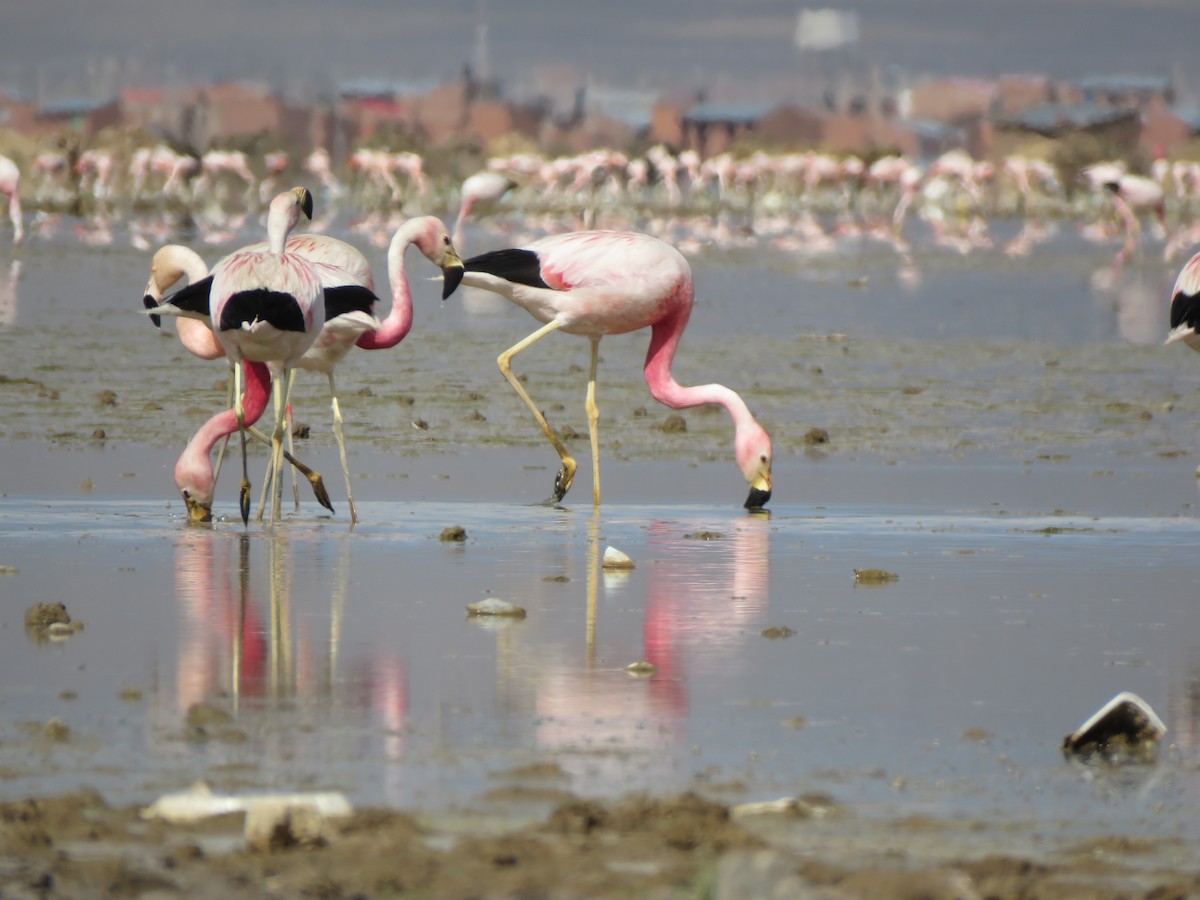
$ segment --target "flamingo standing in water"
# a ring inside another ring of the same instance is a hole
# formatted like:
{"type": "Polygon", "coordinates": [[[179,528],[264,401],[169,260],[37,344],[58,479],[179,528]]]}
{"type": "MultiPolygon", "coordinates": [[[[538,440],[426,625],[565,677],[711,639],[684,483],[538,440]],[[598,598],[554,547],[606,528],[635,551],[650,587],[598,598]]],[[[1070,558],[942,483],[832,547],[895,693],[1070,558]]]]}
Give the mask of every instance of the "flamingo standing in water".
{"type": "Polygon", "coordinates": [[[694,304],[694,286],[689,264],[674,247],[654,237],[640,233],[595,231],[567,233],[538,240],[523,248],[494,251],[466,260],[462,283],[500,293],[545,324],[498,356],[500,371],[523,400],[560,456],[562,466],[555,480],[554,499],[559,502],[571,487],[577,464],[511,370],[512,357],[556,329],[588,337],[591,348],[586,404],[592,457],[594,505],[600,505],[598,422],[595,388],[599,344],[601,337],[651,327],[651,337],[643,372],[652,397],[670,408],[680,409],[715,403],[727,409],[735,426],[735,459],[751,489],[745,505],[749,509],[761,508],[771,496],[772,442],[738,393],[720,384],[681,387],[670,373],[673,358],[694,304]]]}
{"type": "Polygon", "coordinates": [[[13,243],[19,245],[23,240],[24,235],[23,218],[20,197],[20,172],[15,162],[5,156],[0,156],[0,194],[8,198],[9,217],[13,227],[13,243]]]}
{"type": "MultiPolygon", "coordinates": [[[[297,368],[326,373],[330,390],[334,432],[345,479],[352,523],[358,522],[345,449],[343,423],[334,377],[335,366],[355,346],[369,350],[393,348],[409,333],[413,319],[413,305],[403,263],[404,251],[413,244],[442,271],[447,295],[456,285],[463,265],[442,222],[437,217],[427,216],[407,220],[396,232],[388,252],[388,268],[393,300],[388,316],[380,322],[375,313],[374,281],[369,262],[357,249],[341,241],[322,235],[303,235],[288,237],[286,250],[309,260],[323,283],[326,320],[317,339],[299,361],[297,368]]],[[[164,247],[154,259],[164,264],[153,269],[145,300],[147,308],[183,275],[182,266],[190,265],[188,296],[172,301],[190,311],[187,315],[206,313],[212,279],[204,280],[203,261],[190,249],[173,245],[170,254],[164,247]],[[165,286],[155,278],[173,279],[165,286]]],[[[204,331],[220,353],[224,351],[212,335],[209,318],[185,319],[204,331]]],[[[193,345],[208,350],[202,338],[195,338],[193,345]]],[[[246,249],[262,251],[267,245],[255,244],[246,249]]]]}
{"type": "MultiPolygon", "coordinates": [[[[299,187],[276,196],[270,204],[267,220],[268,250],[242,250],[227,257],[214,267],[210,301],[210,317],[219,340],[230,359],[267,363],[272,379],[275,425],[272,435],[272,523],[279,520],[285,413],[291,371],[317,339],[325,319],[324,291],[319,277],[310,261],[285,249],[287,238],[302,214],[312,219],[312,196],[306,188],[299,187]]],[[[242,436],[243,472],[241,508],[244,524],[249,522],[249,484],[245,463],[245,416],[240,367],[234,370],[237,376],[235,414],[242,436]]]]}
{"type": "Polygon", "coordinates": [[[462,185],[460,206],[453,231],[453,243],[457,248],[463,245],[463,226],[470,214],[478,205],[495,203],[511,190],[517,186],[516,182],[500,172],[485,170],[474,174],[465,179],[462,185]]]}
{"type": "MultiPolygon", "coordinates": [[[[229,408],[213,417],[194,435],[177,461],[174,472],[176,485],[186,505],[190,523],[206,523],[210,521],[216,480],[218,472],[211,462],[211,451],[218,441],[227,440],[230,434],[240,429],[235,408],[229,408]]],[[[253,426],[266,407],[270,374],[265,363],[243,360],[242,364],[245,374],[245,387],[240,399],[244,414],[242,424],[248,432],[262,442],[270,444],[270,438],[253,426]]],[[[332,507],[320,476],[285,451],[283,456],[307,477],[319,502],[332,512],[332,507]]]]}

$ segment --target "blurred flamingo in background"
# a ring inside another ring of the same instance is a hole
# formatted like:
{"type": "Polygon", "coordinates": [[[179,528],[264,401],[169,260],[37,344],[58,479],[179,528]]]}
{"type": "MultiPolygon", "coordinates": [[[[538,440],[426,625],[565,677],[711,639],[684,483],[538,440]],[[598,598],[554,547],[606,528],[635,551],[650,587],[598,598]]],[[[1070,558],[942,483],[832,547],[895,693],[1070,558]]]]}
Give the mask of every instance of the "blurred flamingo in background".
{"type": "Polygon", "coordinates": [[[545,324],[500,355],[497,362],[504,376],[524,402],[560,456],[561,468],[555,480],[554,499],[560,501],[572,484],[577,465],[511,369],[511,358],[543,337],[559,329],[588,337],[591,351],[586,404],[592,455],[594,505],[600,505],[598,433],[599,412],[594,395],[600,338],[651,327],[651,338],[643,372],[652,397],[674,410],[715,403],[725,408],[735,423],[735,459],[751,489],[745,507],[760,508],[771,496],[772,441],[737,393],[719,383],[688,387],[677,384],[670,368],[695,300],[691,268],[676,248],[654,237],[640,233],[595,231],[568,233],[538,240],[523,248],[494,251],[466,260],[462,283],[500,293],[545,324]]]}
{"type": "Polygon", "coordinates": [[[5,156],[0,156],[0,195],[7,197],[9,217],[13,227],[13,243],[18,245],[23,242],[24,233],[23,218],[20,197],[20,171],[15,162],[5,156]]]}
{"type": "Polygon", "coordinates": [[[453,243],[458,249],[463,246],[463,226],[470,215],[478,206],[496,203],[517,186],[516,182],[500,172],[485,170],[474,174],[465,179],[462,185],[460,205],[453,230],[453,243]]]}

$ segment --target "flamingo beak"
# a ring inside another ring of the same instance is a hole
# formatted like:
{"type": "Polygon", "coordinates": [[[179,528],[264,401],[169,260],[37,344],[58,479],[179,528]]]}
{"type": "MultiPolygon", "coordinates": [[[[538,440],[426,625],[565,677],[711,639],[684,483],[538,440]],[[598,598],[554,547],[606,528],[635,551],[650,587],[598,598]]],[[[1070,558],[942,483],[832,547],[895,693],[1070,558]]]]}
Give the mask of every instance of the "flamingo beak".
{"type": "MultiPolygon", "coordinates": [[[[154,310],[158,305],[154,298],[147,294],[143,296],[143,302],[145,310],[154,310]]],[[[155,327],[161,328],[161,316],[150,312],[149,317],[155,327]]]]}
{"type": "Polygon", "coordinates": [[[212,520],[211,506],[206,505],[189,496],[185,495],[184,499],[187,506],[189,524],[209,524],[212,520]]]}
{"type": "Polygon", "coordinates": [[[443,281],[443,287],[442,300],[447,299],[457,288],[465,275],[465,267],[463,262],[454,251],[448,251],[447,257],[442,263],[443,281]]]}
{"type": "Polygon", "coordinates": [[[755,510],[762,509],[770,499],[772,492],[772,486],[769,474],[759,474],[751,484],[749,495],[744,505],[747,510],[755,510]]]}
{"type": "Polygon", "coordinates": [[[312,220],[313,210],[313,201],[312,194],[304,187],[295,187],[292,191],[296,196],[301,209],[309,220],[312,220]]]}

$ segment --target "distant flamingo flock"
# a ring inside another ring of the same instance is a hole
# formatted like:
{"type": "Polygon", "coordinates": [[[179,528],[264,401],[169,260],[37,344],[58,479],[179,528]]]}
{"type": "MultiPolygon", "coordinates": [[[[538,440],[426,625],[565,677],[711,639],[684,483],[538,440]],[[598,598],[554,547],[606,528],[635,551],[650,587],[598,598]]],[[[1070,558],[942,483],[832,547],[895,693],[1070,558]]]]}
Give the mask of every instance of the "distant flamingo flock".
{"type": "MultiPolygon", "coordinates": [[[[1148,173],[1132,172],[1122,161],[1100,162],[1063,174],[1043,160],[1012,156],[993,164],[954,150],[922,163],[894,155],[869,161],[810,152],[708,157],[655,145],[640,157],[600,150],[555,159],[532,153],[493,158],[466,179],[433,178],[420,155],[360,147],[339,170],[324,149],[298,161],[277,150],[256,161],[235,150],[188,156],[162,145],[136,150],[127,161],[95,148],[79,154],[72,164],[52,153],[39,154],[24,174],[14,161],[0,156],[0,200],[6,201],[13,246],[72,232],[90,245],[125,241],[154,253],[144,303],[153,320],[174,316],[182,346],[201,359],[227,358],[233,385],[228,406],[197,432],[175,467],[176,482],[192,522],[210,521],[220,458],[211,459],[214,447],[235,432],[242,434],[241,516],[250,519],[245,435],[269,442],[272,450],[258,517],[270,496],[272,523],[280,520],[283,462],[291,462],[308,478],[320,502],[332,508],[321,478],[286,450],[291,382],[298,368],[326,374],[351,521],[358,522],[333,371],[349,350],[395,348],[412,328],[412,299],[403,257],[412,245],[441,272],[444,298],[460,284],[500,294],[530,313],[540,326],[498,356],[498,366],[561,460],[550,503],[564,500],[578,466],[511,368],[515,356],[555,330],[588,338],[591,354],[585,401],[591,441],[593,504],[600,505],[598,347],[601,337],[650,329],[644,376],[652,397],[672,409],[713,403],[726,409],[734,428],[734,457],[751,491],[744,506],[760,509],[772,495],[771,439],[738,392],[719,384],[684,387],[671,376],[672,360],[692,309],[695,288],[687,258],[707,251],[761,249],[808,258],[866,241],[883,241],[908,260],[914,244],[963,254],[987,249],[1023,257],[1051,236],[1073,227],[1081,239],[1110,247],[1115,269],[1140,254],[1170,261],[1200,241],[1200,162],[1158,161],[1148,173]],[[371,268],[356,241],[386,249],[391,308],[380,318],[371,268]],[[224,256],[210,271],[194,245],[228,245],[265,227],[268,238],[224,256]],[[269,436],[253,428],[271,392],[276,422],[269,436]],[[1001,243],[992,231],[999,218],[1021,223],[1014,236],[1001,243]],[[292,233],[304,215],[313,219],[309,233],[292,233]],[[323,235],[337,221],[348,242],[323,235]],[[293,178],[313,183],[313,190],[283,187],[293,178]],[[466,242],[485,251],[459,256],[466,242]]],[[[1197,256],[1186,266],[1175,294],[1171,338],[1194,346],[1197,256]]]]}
{"type": "Polygon", "coordinates": [[[978,160],[956,149],[924,161],[890,154],[872,160],[808,151],[709,156],[655,145],[640,155],[597,149],[557,158],[533,152],[490,157],[465,177],[434,176],[421,154],[360,146],[339,163],[322,147],[299,159],[275,149],[254,160],[240,150],[214,150],[198,155],[181,153],[164,143],[122,154],[95,146],[71,155],[46,150],[21,164],[0,156],[0,202],[7,201],[12,239],[52,238],[65,229],[89,245],[127,241],[145,250],[186,237],[211,246],[232,243],[259,229],[269,200],[290,183],[311,183],[320,210],[313,231],[342,228],[383,249],[403,217],[432,213],[454,222],[451,233],[457,245],[466,243],[465,227],[487,221],[498,243],[521,244],[560,232],[598,228],[646,232],[670,242],[689,255],[711,249],[761,247],[807,256],[837,251],[853,240],[883,241],[905,256],[915,242],[960,253],[993,249],[1014,257],[1026,255],[1047,238],[1073,228],[1082,239],[1111,247],[1117,267],[1141,251],[1172,261],[1200,241],[1200,161],[1157,159],[1147,172],[1133,172],[1124,161],[1103,161],[1063,173],[1045,160],[1012,155],[997,161],[978,160]],[[993,226],[997,218],[1019,221],[1019,232],[1000,238],[993,226]]]}

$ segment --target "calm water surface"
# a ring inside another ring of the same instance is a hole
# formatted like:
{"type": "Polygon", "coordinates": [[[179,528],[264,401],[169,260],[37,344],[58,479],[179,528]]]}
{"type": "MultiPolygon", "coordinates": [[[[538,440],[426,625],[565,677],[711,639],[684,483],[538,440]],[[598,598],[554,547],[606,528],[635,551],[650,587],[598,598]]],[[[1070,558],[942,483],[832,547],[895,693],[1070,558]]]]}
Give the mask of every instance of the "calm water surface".
{"type": "MultiPolygon", "coordinates": [[[[1063,237],[1028,258],[920,256],[916,281],[881,250],[806,261],[774,255],[762,267],[735,253],[694,260],[700,300],[676,367],[681,381],[722,380],[741,389],[777,439],[776,493],[770,517],[745,514],[725,416],[687,412],[688,432],[667,435],[639,377],[644,337],[605,341],[600,388],[605,505],[595,517],[589,501],[586,440],[575,443],[582,471],[563,508],[535,505],[549,490],[556,462],[495,370],[495,354],[533,329],[524,314],[478,297],[438,304],[437,286],[417,282],[417,329],[393,355],[354,355],[339,375],[362,525],[348,527],[323,384],[309,377],[296,401],[314,429],[296,452],[325,472],[339,513],[319,518],[311,500],[274,531],[224,520],[207,530],[184,525],[170,470],[184,441],[223,401],[224,366],[191,360],[137,314],[149,254],[36,241],[26,248],[0,328],[0,565],[14,567],[0,578],[0,796],[15,797],[93,784],[115,802],[143,802],[204,777],[220,790],[342,788],[355,802],[441,808],[475,799],[516,768],[553,761],[563,773],[549,785],[595,795],[701,787],[734,801],[822,791],[862,812],[958,814],[988,819],[1193,835],[1200,780],[1200,616],[1194,508],[1198,360],[1181,347],[1160,348],[1172,267],[1146,262],[1119,274],[1103,268],[1109,251],[1063,237]],[[1121,689],[1144,696],[1171,728],[1159,766],[1113,775],[1076,768],[1059,755],[1060,739],[1121,689]],[[38,643],[22,627],[26,607],[60,600],[87,629],[63,642],[38,643]],[[226,732],[202,741],[184,727],[188,708],[203,701],[232,715],[226,732]],[[465,605],[492,595],[525,607],[522,621],[469,620],[465,605]],[[630,573],[603,572],[598,560],[610,544],[637,561],[630,573]],[[882,586],[855,585],[856,568],[886,568],[900,578],[882,586]],[[72,729],[67,743],[48,743],[40,728],[57,715],[72,729]],[[813,425],[829,430],[828,445],[803,443],[813,425]],[[463,543],[438,539],[451,524],[467,530],[463,543]],[[642,659],[656,667],[648,678],[624,669],[642,659]]],[[[585,342],[546,340],[517,362],[552,421],[581,430],[585,342]]],[[[234,478],[218,490],[217,513],[236,515],[234,478]]]]}

